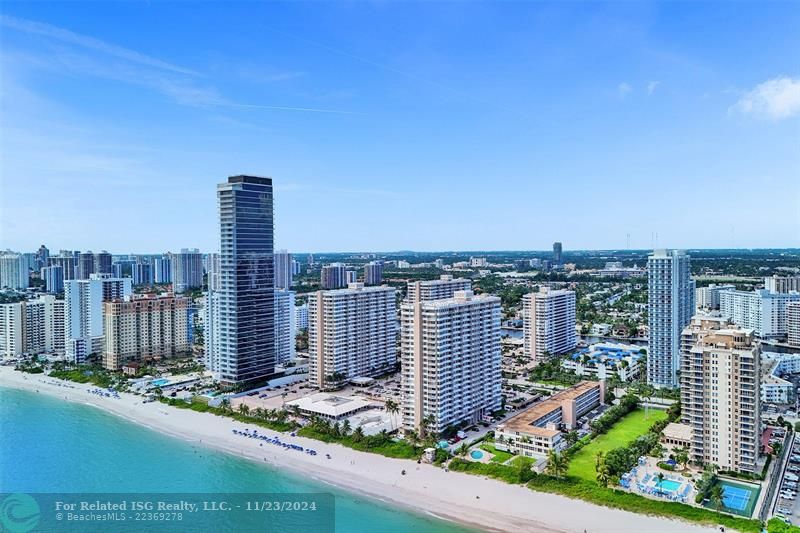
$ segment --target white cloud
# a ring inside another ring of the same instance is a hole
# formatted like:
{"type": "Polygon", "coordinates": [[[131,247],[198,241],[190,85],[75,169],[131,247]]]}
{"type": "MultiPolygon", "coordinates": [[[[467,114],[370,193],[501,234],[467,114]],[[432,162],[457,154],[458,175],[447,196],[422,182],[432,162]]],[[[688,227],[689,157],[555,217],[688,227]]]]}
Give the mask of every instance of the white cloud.
{"type": "Polygon", "coordinates": [[[763,82],[742,96],[734,105],[729,108],[729,112],[740,113],[777,121],[795,116],[800,114],[800,78],[792,78],[784,76],[776,78],[763,82]]]}
{"type": "Polygon", "coordinates": [[[659,81],[649,81],[647,85],[647,91],[648,95],[652,95],[658,86],[661,82],[659,81]]]}
{"type": "Polygon", "coordinates": [[[88,49],[142,65],[187,75],[198,75],[195,71],[160,60],[135,51],[111,44],[95,38],[78,34],[68,30],[47,24],[0,14],[0,25],[27,33],[39,35],[88,49]]]}
{"type": "Polygon", "coordinates": [[[626,82],[621,82],[618,86],[617,88],[619,96],[624,98],[628,94],[633,91],[633,89],[631,85],[630,85],[626,82]]]}

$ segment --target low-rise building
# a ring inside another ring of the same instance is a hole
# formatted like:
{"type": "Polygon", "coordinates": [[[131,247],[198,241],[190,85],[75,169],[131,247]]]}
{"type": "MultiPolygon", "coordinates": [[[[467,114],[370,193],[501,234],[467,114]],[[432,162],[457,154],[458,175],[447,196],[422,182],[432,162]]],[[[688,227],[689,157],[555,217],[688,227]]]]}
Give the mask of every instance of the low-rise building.
{"type": "Polygon", "coordinates": [[[613,343],[597,343],[580,350],[564,359],[562,363],[562,368],[573,372],[580,376],[595,376],[600,379],[607,379],[616,374],[621,381],[629,381],[639,376],[641,370],[639,362],[644,356],[639,346],[613,343]]]}
{"type": "Polygon", "coordinates": [[[762,354],[762,360],[760,392],[761,401],[766,403],[787,404],[793,401],[793,393],[794,385],[781,377],[779,359],[764,358],[762,354]]]}
{"type": "Polygon", "coordinates": [[[674,423],[669,423],[663,431],[660,440],[661,444],[670,450],[677,448],[682,448],[689,450],[692,444],[692,429],[689,425],[674,423]]]}
{"type": "Polygon", "coordinates": [[[523,411],[498,426],[495,432],[495,446],[499,449],[528,457],[545,457],[549,451],[562,449],[566,443],[562,436],[562,428],[569,430],[577,427],[579,418],[604,402],[605,382],[584,381],[568,389],[559,392],[523,411]]]}
{"type": "Polygon", "coordinates": [[[292,401],[286,402],[286,406],[290,408],[296,407],[304,416],[311,417],[315,416],[333,421],[341,420],[373,407],[371,402],[363,398],[356,396],[347,397],[324,393],[317,393],[292,401]]]}
{"type": "Polygon", "coordinates": [[[800,373],[800,354],[788,353],[762,352],[761,357],[762,368],[761,396],[762,402],[787,404],[795,401],[794,386],[790,381],[785,379],[786,376],[800,373]]]}

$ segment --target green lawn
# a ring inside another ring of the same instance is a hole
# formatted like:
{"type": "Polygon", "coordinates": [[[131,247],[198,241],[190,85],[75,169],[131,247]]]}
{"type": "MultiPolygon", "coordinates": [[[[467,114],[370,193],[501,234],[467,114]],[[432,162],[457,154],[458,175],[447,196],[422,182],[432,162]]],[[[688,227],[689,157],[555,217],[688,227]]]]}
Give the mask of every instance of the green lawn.
{"type": "Polygon", "coordinates": [[[514,467],[521,468],[524,466],[530,468],[534,462],[532,458],[521,456],[517,456],[512,460],[510,461],[509,465],[514,467]]]}
{"type": "Polygon", "coordinates": [[[656,422],[665,419],[667,415],[665,411],[650,409],[645,420],[645,411],[640,409],[630,413],[615,424],[610,431],[597,437],[579,451],[570,461],[568,475],[594,481],[596,477],[595,466],[595,458],[598,451],[606,452],[612,449],[626,445],[641,435],[645,434],[650,427],[656,422]]]}
{"type": "Polygon", "coordinates": [[[513,457],[513,454],[505,451],[496,449],[494,445],[486,443],[482,443],[479,447],[485,451],[489,452],[493,454],[493,456],[490,461],[498,463],[503,463],[509,459],[513,457]]]}

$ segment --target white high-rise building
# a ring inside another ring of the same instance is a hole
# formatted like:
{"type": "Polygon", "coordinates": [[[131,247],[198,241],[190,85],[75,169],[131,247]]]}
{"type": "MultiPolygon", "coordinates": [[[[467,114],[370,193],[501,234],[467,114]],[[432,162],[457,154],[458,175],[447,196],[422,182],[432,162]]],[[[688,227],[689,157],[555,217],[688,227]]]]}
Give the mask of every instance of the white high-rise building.
{"type": "Polygon", "coordinates": [[[407,289],[406,301],[415,301],[418,299],[421,301],[452,298],[456,291],[462,291],[471,290],[472,286],[471,280],[463,278],[458,278],[454,279],[452,275],[441,275],[438,280],[408,282],[407,289]]]}
{"type": "Polygon", "coordinates": [[[204,349],[204,363],[207,369],[216,377],[220,375],[219,328],[219,291],[206,291],[203,296],[203,308],[202,312],[204,349]]]}
{"type": "Polygon", "coordinates": [[[780,276],[775,275],[771,276],[765,277],[765,289],[770,292],[785,293],[794,291],[796,292],[800,292],[800,276],[780,276]]]}
{"type": "Polygon", "coordinates": [[[397,363],[396,334],[395,289],[390,287],[365,287],[359,282],[345,289],[322,291],[311,294],[309,298],[309,382],[320,389],[333,388],[349,379],[360,377],[374,377],[393,370],[397,363]]]}
{"type": "Polygon", "coordinates": [[[13,357],[20,355],[24,352],[24,311],[23,306],[18,303],[10,303],[6,304],[0,304],[0,355],[4,356],[13,357]]]}
{"type": "Polygon", "coordinates": [[[333,263],[328,265],[323,266],[321,272],[321,288],[324,290],[329,290],[347,287],[347,270],[345,264],[341,263],[333,263]]]}
{"type": "Polygon", "coordinates": [[[489,264],[486,257],[470,257],[469,262],[469,266],[472,267],[485,267],[489,264]]]}
{"type": "Polygon", "coordinates": [[[69,280],[65,282],[65,353],[68,360],[74,363],[84,363],[89,355],[101,355],[104,348],[103,303],[118,299],[122,300],[130,297],[132,293],[132,278],[112,278],[104,274],[91,274],[89,279],[69,280]]]}
{"type": "Polygon", "coordinates": [[[48,266],[60,266],[63,271],[63,280],[75,279],[75,257],[69,252],[63,251],[57,256],[50,256],[48,260],[48,266]]]}
{"type": "Polygon", "coordinates": [[[295,304],[295,292],[287,290],[275,290],[275,336],[277,364],[283,364],[295,357],[296,347],[296,327],[295,304]]]}
{"type": "Polygon", "coordinates": [[[734,290],[736,289],[735,285],[729,284],[720,285],[712,284],[708,286],[697,288],[695,292],[696,298],[696,309],[701,310],[718,310],[720,307],[720,293],[723,291],[734,290]]]}
{"type": "Polygon", "coordinates": [[[733,290],[720,292],[720,311],[721,315],[741,327],[754,330],[761,339],[769,340],[782,339],[787,336],[787,303],[800,300],[800,293],[796,292],[784,293],[776,293],[764,289],[753,291],[741,291],[733,290]]]}
{"type": "Polygon", "coordinates": [[[173,254],[171,264],[173,284],[175,293],[182,293],[193,288],[198,288],[203,286],[203,257],[198,249],[182,249],[180,253],[173,254]]]}
{"type": "Polygon", "coordinates": [[[63,267],[59,265],[43,267],[40,271],[40,276],[45,282],[46,291],[50,293],[62,293],[64,289],[64,274],[63,267]]]}
{"type": "Polygon", "coordinates": [[[27,265],[28,261],[23,254],[16,253],[8,251],[0,253],[0,289],[26,289],[29,285],[29,273],[27,265]]]}
{"type": "Polygon", "coordinates": [[[25,342],[24,351],[32,354],[47,353],[64,354],[65,344],[64,340],[65,326],[65,301],[58,299],[53,295],[42,295],[38,299],[20,302],[23,307],[25,318],[25,342]]]}
{"type": "Polygon", "coordinates": [[[274,254],[275,260],[275,288],[278,290],[290,290],[293,282],[292,258],[292,254],[285,250],[279,250],[274,254]]]}
{"type": "Polygon", "coordinates": [[[208,253],[206,260],[206,267],[205,267],[207,275],[208,291],[218,291],[221,285],[220,278],[221,269],[220,264],[220,253],[208,253]]]}
{"type": "Polygon", "coordinates": [[[161,257],[152,258],[152,269],[154,282],[159,284],[172,283],[172,254],[166,254],[161,257]]]}
{"type": "Polygon", "coordinates": [[[577,343],[576,326],[576,297],[575,292],[567,290],[550,290],[541,287],[539,292],[530,293],[523,295],[523,330],[524,340],[523,344],[524,354],[536,363],[545,359],[550,356],[566,353],[575,349],[577,343]]]}
{"type": "Polygon", "coordinates": [[[419,430],[424,424],[428,430],[438,433],[461,422],[476,422],[501,407],[500,298],[486,295],[476,296],[469,290],[458,290],[443,299],[423,299],[419,290],[401,304],[402,400],[403,426],[405,430],[419,430]]]}
{"type": "Polygon", "coordinates": [[[787,302],[786,310],[787,338],[789,344],[793,346],[800,346],[800,301],[787,302]]]}
{"type": "Polygon", "coordinates": [[[296,325],[297,330],[308,329],[309,320],[308,309],[308,304],[304,304],[295,307],[296,325]]]}
{"type": "Polygon", "coordinates": [[[684,251],[658,249],[648,259],[648,306],[649,350],[647,360],[647,375],[648,383],[657,387],[678,387],[677,373],[680,365],[680,340],[681,332],[691,319],[695,309],[695,282],[691,279],[690,258],[684,251]]]}

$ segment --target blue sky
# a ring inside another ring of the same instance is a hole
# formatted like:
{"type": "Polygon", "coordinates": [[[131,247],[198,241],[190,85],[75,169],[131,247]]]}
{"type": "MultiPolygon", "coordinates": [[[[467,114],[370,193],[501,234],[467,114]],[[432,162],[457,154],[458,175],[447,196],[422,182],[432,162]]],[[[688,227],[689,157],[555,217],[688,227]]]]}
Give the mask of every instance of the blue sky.
{"type": "Polygon", "coordinates": [[[627,233],[633,248],[650,248],[657,232],[660,247],[800,247],[800,3],[642,3],[319,2],[303,3],[28,2],[2,4],[0,27],[2,182],[0,193],[0,248],[31,250],[43,242],[54,249],[106,249],[118,253],[218,247],[215,184],[234,174],[249,173],[274,177],[277,246],[299,251],[506,249],[546,249],[557,239],[568,249],[625,248],[627,233]]]}

